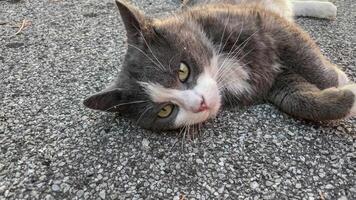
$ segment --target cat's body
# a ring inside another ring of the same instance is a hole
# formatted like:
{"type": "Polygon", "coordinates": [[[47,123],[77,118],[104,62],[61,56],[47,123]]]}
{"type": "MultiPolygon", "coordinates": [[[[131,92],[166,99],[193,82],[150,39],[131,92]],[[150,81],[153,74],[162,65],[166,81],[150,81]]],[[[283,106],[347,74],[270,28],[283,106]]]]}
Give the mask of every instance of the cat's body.
{"type": "Polygon", "coordinates": [[[149,19],[134,7],[119,1],[117,3],[126,27],[129,45],[121,73],[115,83],[102,92],[94,95],[85,100],[85,105],[94,109],[120,112],[135,120],[141,127],[153,129],[172,129],[203,122],[217,114],[223,104],[228,103],[235,105],[249,105],[258,100],[270,101],[284,111],[296,117],[317,121],[338,119],[356,115],[356,85],[348,83],[346,75],[322,56],[318,48],[308,35],[299,28],[286,17],[258,5],[221,3],[215,4],[201,4],[184,10],[171,17],[163,19],[149,19]]]}

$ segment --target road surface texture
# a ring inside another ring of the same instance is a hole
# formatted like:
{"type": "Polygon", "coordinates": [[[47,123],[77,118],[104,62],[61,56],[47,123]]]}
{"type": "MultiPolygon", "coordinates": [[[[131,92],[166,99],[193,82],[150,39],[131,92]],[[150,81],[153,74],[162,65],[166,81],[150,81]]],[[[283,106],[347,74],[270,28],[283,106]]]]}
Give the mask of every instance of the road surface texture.
{"type": "MultiPolygon", "coordinates": [[[[192,141],[179,137],[177,132],[159,134],[139,128],[129,121],[110,114],[92,111],[83,107],[82,102],[83,98],[101,89],[114,78],[122,62],[125,51],[125,31],[113,0],[89,0],[85,1],[65,0],[0,0],[0,109],[0,199],[193,199],[330,199],[349,200],[356,199],[356,118],[325,124],[311,123],[294,119],[270,105],[260,105],[241,110],[225,110],[216,118],[203,126],[199,137],[192,141]]],[[[352,80],[356,81],[356,63],[355,59],[356,41],[355,33],[356,9],[354,0],[337,0],[338,14],[336,21],[309,19],[296,19],[298,23],[308,31],[321,47],[324,54],[343,68],[352,80]]],[[[179,2],[172,0],[137,0],[133,3],[153,15],[164,15],[178,8],[179,2]]]]}

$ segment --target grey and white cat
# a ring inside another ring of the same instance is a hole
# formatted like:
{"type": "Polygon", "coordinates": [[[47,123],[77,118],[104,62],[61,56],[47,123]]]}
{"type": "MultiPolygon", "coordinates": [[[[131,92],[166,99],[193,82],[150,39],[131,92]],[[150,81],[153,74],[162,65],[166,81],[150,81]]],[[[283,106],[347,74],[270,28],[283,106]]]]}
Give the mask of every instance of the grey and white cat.
{"type": "Polygon", "coordinates": [[[230,103],[237,106],[246,106],[260,100],[269,101],[290,115],[300,118],[317,121],[340,119],[356,115],[356,84],[350,83],[345,73],[331,63],[321,54],[319,49],[309,36],[295,24],[283,13],[283,9],[278,12],[270,7],[275,5],[264,6],[266,2],[287,2],[280,0],[261,0],[254,3],[216,3],[198,4],[178,12],[172,16],[159,19],[145,16],[139,9],[121,0],[116,2],[126,29],[128,48],[122,68],[114,82],[104,90],[85,99],[84,104],[90,108],[103,111],[118,112],[132,119],[143,128],[160,130],[173,129],[201,123],[217,115],[222,105],[230,103]]]}

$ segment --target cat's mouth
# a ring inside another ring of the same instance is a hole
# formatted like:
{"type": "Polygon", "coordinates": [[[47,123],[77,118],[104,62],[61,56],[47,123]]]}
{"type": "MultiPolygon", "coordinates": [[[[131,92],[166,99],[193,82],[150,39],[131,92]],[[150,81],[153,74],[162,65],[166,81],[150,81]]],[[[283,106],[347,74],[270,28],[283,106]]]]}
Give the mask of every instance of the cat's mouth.
{"type": "Polygon", "coordinates": [[[191,125],[201,123],[211,118],[214,118],[217,114],[221,106],[221,98],[217,90],[213,93],[211,92],[205,97],[203,102],[201,102],[200,106],[196,106],[193,108],[187,108],[181,107],[177,116],[175,123],[177,127],[180,127],[184,125],[191,125]]]}

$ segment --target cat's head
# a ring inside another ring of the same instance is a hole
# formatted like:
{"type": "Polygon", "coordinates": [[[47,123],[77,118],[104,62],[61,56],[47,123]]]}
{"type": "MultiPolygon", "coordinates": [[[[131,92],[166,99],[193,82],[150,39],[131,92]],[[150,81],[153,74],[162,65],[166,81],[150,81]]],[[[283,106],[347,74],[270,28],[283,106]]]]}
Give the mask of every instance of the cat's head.
{"type": "Polygon", "coordinates": [[[152,19],[147,17],[136,8],[123,1],[116,1],[119,10],[126,29],[128,48],[122,68],[115,82],[104,90],[85,99],[84,103],[87,107],[98,110],[114,112],[119,112],[135,121],[144,128],[160,130],[173,129],[202,122],[216,115],[221,105],[221,99],[217,82],[217,59],[212,45],[197,25],[192,21],[184,19],[185,16],[178,16],[165,19],[152,19]]]}

